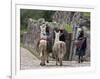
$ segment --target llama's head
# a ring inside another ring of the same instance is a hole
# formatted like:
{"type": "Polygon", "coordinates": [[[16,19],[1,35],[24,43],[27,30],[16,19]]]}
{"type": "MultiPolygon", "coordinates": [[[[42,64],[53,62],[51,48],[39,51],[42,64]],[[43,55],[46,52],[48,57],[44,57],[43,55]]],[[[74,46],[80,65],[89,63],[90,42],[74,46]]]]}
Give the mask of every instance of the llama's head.
{"type": "Polygon", "coordinates": [[[55,40],[56,42],[59,41],[60,33],[60,31],[56,32],[57,31],[53,31],[55,32],[55,40]]]}
{"type": "Polygon", "coordinates": [[[40,29],[42,33],[46,33],[46,25],[44,24],[40,26],[40,29]]]}

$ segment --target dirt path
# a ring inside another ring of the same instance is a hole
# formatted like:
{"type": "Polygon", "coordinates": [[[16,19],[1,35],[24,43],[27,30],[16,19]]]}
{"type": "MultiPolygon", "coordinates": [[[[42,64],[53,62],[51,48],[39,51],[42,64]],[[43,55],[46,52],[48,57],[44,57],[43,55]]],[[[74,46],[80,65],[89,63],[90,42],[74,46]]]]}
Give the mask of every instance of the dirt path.
{"type": "Polygon", "coordinates": [[[31,53],[26,49],[21,47],[21,67],[22,71],[24,69],[33,69],[42,68],[46,68],[50,67],[48,68],[57,67],[79,67],[90,66],[90,62],[84,62],[80,64],[76,61],[63,61],[63,66],[58,66],[54,65],[57,63],[54,61],[50,61],[49,64],[48,62],[46,66],[42,67],[38,64],[40,64],[40,60],[31,53]]]}
{"type": "Polygon", "coordinates": [[[39,66],[39,62],[40,62],[38,58],[36,57],[26,49],[21,47],[21,69],[30,69],[34,67],[35,65],[36,67],[39,66]]]}

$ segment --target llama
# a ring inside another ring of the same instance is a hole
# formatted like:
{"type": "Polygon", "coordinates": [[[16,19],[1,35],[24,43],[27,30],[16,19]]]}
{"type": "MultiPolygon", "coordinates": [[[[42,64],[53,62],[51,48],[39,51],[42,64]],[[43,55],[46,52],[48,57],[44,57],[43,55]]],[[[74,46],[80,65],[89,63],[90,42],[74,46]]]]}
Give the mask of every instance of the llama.
{"type": "Polygon", "coordinates": [[[45,61],[49,62],[48,61],[48,57],[47,50],[47,42],[46,38],[47,40],[46,31],[46,25],[44,23],[41,27],[40,25],[40,31],[41,29],[40,36],[39,46],[40,56],[41,60],[40,65],[43,66],[45,65],[45,61]]]}
{"type": "Polygon", "coordinates": [[[60,32],[61,31],[58,32],[54,31],[55,33],[55,39],[53,49],[53,53],[55,57],[56,61],[56,65],[58,65],[58,61],[60,64],[61,67],[62,65],[63,58],[66,52],[66,46],[65,42],[59,40],[60,32]]]}
{"type": "Polygon", "coordinates": [[[40,65],[43,66],[45,65],[45,61],[49,61],[47,59],[47,41],[45,40],[40,40],[39,48],[41,61],[40,65]]]}

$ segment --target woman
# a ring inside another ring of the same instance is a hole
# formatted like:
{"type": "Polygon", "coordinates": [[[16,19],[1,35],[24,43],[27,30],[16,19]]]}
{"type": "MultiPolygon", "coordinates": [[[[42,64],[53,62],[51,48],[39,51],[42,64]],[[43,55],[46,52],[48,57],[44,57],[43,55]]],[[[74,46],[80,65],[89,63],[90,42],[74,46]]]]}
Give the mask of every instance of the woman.
{"type": "Polygon", "coordinates": [[[83,57],[85,54],[86,49],[87,45],[87,38],[85,37],[83,37],[81,43],[81,45],[79,51],[79,58],[80,56],[79,60],[80,59],[79,63],[80,61],[83,62],[83,57]]]}
{"type": "Polygon", "coordinates": [[[85,54],[86,49],[87,45],[87,39],[88,38],[84,37],[84,32],[85,31],[81,30],[77,39],[78,43],[76,49],[76,55],[78,55],[78,60],[79,58],[78,62],[80,62],[78,63],[83,62],[83,57],[85,54]]]}
{"type": "Polygon", "coordinates": [[[46,30],[47,42],[47,49],[48,53],[51,53],[52,51],[52,37],[50,31],[50,27],[48,26],[47,25],[46,30]]]}
{"type": "Polygon", "coordinates": [[[66,34],[63,26],[61,26],[60,29],[59,29],[61,34],[60,35],[59,40],[65,42],[66,40],[66,35],[64,34],[66,34]]]}

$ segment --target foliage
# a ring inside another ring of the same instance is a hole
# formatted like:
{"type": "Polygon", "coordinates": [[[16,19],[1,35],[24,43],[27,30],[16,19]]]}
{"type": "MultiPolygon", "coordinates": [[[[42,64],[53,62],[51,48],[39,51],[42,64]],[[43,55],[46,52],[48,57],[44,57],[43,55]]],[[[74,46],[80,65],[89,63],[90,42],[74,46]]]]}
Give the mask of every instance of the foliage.
{"type": "Polygon", "coordinates": [[[46,21],[51,22],[52,22],[52,15],[56,12],[54,11],[44,11],[43,19],[44,17],[46,21]]]}
{"type": "Polygon", "coordinates": [[[84,11],[83,16],[90,17],[90,12],[85,12],[84,11]]]}
{"type": "MultiPolygon", "coordinates": [[[[52,18],[53,14],[57,11],[43,10],[37,10],[33,9],[35,10],[31,9],[21,9],[20,12],[20,22],[21,20],[20,24],[21,26],[21,30],[22,32],[26,31],[28,24],[28,18],[32,18],[36,20],[38,20],[40,18],[44,18],[46,21],[51,22],[52,22],[52,18]]],[[[83,17],[86,19],[90,19],[90,12],[83,12],[83,17]]],[[[72,32],[72,28],[70,24],[67,24],[65,27],[65,28],[68,32],[72,32]]],[[[64,18],[68,18],[66,17],[64,16],[64,18]]],[[[87,24],[89,23],[85,23],[87,24]]],[[[89,26],[90,25],[88,25],[88,26],[89,26]]]]}
{"type": "Polygon", "coordinates": [[[66,24],[65,27],[64,27],[67,32],[72,33],[73,30],[71,24],[66,24]]]}
{"type": "Polygon", "coordinates": [[[21,24],[20,22],[21,28],[21,30],[25,30],[27,28],[28,22],[28,18],[32,18],[36,20],[40,19],[38,18],[43,18],[47,21],[52,21],[52,16],[55,12],[56,11],[51,11],[43,10],[39,10],[25,9],[21,9],[20,12],[20,18],[21,24]]]}

